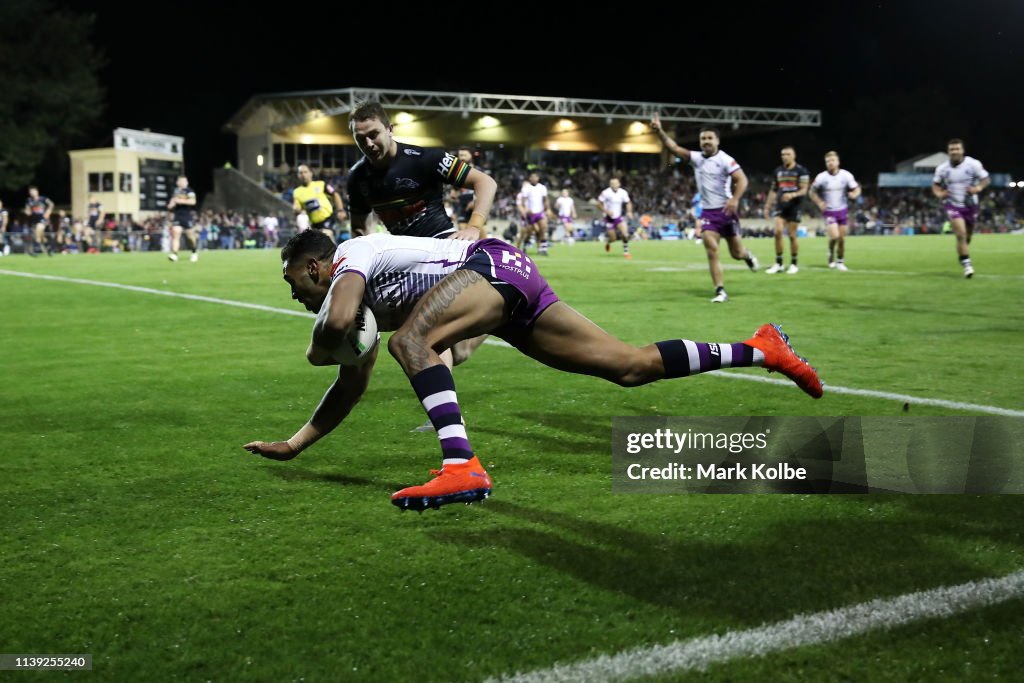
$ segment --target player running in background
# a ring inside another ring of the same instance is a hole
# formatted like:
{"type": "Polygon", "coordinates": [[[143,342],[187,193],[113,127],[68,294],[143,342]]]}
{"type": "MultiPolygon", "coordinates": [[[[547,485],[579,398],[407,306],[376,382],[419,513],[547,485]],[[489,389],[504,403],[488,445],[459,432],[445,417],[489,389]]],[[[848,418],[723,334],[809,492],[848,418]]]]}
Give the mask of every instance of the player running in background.
{"type": "Polygon", "coordinates": [[[604,222],[607,234],[607,239],[605,243],[605,252],[611,252],[611,243],[621,238],[623,242],[623,254],[626,259],[632,258],[629,252],[629,237],[628,220],[633,219],[633,207],[628,192],[622,188],[619,178],[612,178],[609,183],[609,187],[605,188],[594,202],[603,208],[605,216],[604,222]]]}
{"type": "Polygon", "coordinates": [[[531,172],[520,194],[521,201],[520,212],[525,221],[527,234],[532,233],[536,236],[540,256],[547,256],[549,247],[548,236],[548,214],[551,212],[547,187],[539,181],[539,173],[531,172]]]}
{"type": "Polygon", "coordinates": [[[26,247],[26,251],[30,256],[34,256],[34,244],[39,244],[41,250],[48,255],[52,256],[52,252],[49,246],[46,233],[50,227],[50,218],[55,204],[47,197],[41,196],[37,186],[29,186],[28,191],[28,197],[23,211],[29,218],[30,240],[26,247]]]}
{"type": "Polygon", "coordinates": [[[932,189],[935,196],[943,202],[943,207],[949,219],[956,237],[956,246],[958,258],[966,278],[972,278],[974,271],[969,252],[969,247],[979,212],[979,195],[991,182],[989,174],[980,161],[965,154],[963,141],[959,139],[951,139],[947,145],[948,160],[937,167],[933,179],[932,189]]]}
{"type": "Polygon", "coordinates": [[[189,186],[187,177],[182,175],[177,178],[176,187],[166,207],[172,212],[171,238],[169,260],[177,262],[182,234],[186,236],[190,244],[192,252],[190,261],[195,263],[198,259],[198,239],[192,223],[192,212],[196,205],[196,194],[189,186]]]}
{"type": "Polygon", "coordinates": [[[701,208],[697,224],[701,239],[706,250],[711,277],[715,288],[715,295],[710,301],[714,303],[723,303],[729,299],[724,287],[724,278],[719,255],[719,242],[724,238],[728,244],[732,258],[745,261],[751,271],[756,272],[759,265],[758,260],[742,243],[738,211],[739,202],[748,185],[747,177],[735,159],[720,149],[720,138],[717,130],[709,127],[701,128],[699,135],[701,154],[682,147],[664,131],[657,112],[649,123],[666,148],[681,159],[686,159],[693,166],[701,196],[701,208]]]}
{"type": "Polygon", "coordinates": [[[828,267],[845,273],[848,269],[844,262],[845,250],[845,240],[848,230],[848,200],[860,197],[862,190],[850,171],[840,168],[840,161],[837,151],[828,151],[825,156],[826,171],[819,173],[812,184],[809,193],[811,199],[823,213],[829,238],[828,267]]]}
{"type": "MultiPolygon", "coordinates": [[[[451,372],[437,354],[459,341],[483,334],[497,334],[525,355],[561,371],[595,376],[626,387],[733,367],[761,366],[784,374],[814,398],[823,392],[817,373],[805,360],[796,355],[776,325],[764,324],[745,342],[707,343],[675,338],[638,348],[617,339],[558,299],[528,255],[499,239],[442,241],[380,234],[351,240],[338,246],[315,230],[296,234],[281,251],[283,275],[295,299],[317,315],[306,359],[313,365],[338,365],[332,354],[349,331],[364,300],[373,310],[380,330],[398,329],[389,339],[388,350],[399,361],[424,409],[437,430],[443,466],[427,484],[400,489],[391,496],[392,503],[403,509],[423,509],[451,503],[481,500],[491,493],[491,482],[469,441],[451,372]]],[[[377,354],[376,349],[362,366],[343,366],[308,422],[286,441],[252,441],[243,446],[251,452],[276,460],[289,460],[337,427],[361,398],[367,386],[377,354]]]]}
{"type": "Polygon", "coordinates": [[[555,203],[559,220],[562,225],[564,233],[563,241],[568,244],[574,244],[575,222],[577,219],[577,214],[574,199],[570,196],[570,192],[568,188],[563,188],[555,203]]]}
{"type": "Polygon", "coordinates": [[[772,274],[783,271],[784,231],[788,233],[790,245],[791,263],[786,273],[791,275],[798,273],[798,232],[801,216],[801,198],[807,194],[810,180],[809,171],[801,165],[796,163],[795,149],[790,145],[781,149],[782,164],[775,169],[773,182],[765,204],[764,215],[766,219],[774,216],[774,230],[776,263],[764,272],[772,274]]]}

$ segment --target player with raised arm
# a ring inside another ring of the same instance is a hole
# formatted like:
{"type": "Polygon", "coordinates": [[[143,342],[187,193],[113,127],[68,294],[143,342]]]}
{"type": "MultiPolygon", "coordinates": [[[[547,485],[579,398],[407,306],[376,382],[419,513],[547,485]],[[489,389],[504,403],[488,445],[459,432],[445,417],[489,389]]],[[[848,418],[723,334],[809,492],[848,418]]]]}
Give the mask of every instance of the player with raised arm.
{"type": "Polygon", "coordinates": [[[735,159],[720,149],[720,138],[717,130],[709,127],[701,128],[699,135],[700,153],[682,147],[668,135],[661,124],[659,115],[655,113],[649,125],[656,132],[665,148],[681,159],[687,160],[693,167],[701,193],[701,211],[698,223],[701,239],[706,250],[710,273],[715,289],[715,295],[710,301],[714,303],[723,303],[729,299],[724,286],[724,278],[719,255],[719,244],[721,239],[725,238],[733,259],[744,261],[752,272],[757,272],[759,265],[758,260],[742,243],[738,211],[739,202],[748,186],[747,176],[735,159]]]}

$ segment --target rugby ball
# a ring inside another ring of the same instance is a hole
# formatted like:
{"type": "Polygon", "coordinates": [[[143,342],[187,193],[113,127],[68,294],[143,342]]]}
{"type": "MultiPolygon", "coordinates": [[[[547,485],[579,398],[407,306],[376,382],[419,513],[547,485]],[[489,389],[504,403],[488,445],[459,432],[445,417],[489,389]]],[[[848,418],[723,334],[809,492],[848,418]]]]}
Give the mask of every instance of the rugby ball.
{"type": "Polygon", "coordinates": [[[335,351],[334,355],[341,365],[355,366],[362,365],[370,356],[379,341],[379,335],[376,319],[371,309],[363,302],[358,309],[354,323],[345,336],[343,341],[335,351]]]}

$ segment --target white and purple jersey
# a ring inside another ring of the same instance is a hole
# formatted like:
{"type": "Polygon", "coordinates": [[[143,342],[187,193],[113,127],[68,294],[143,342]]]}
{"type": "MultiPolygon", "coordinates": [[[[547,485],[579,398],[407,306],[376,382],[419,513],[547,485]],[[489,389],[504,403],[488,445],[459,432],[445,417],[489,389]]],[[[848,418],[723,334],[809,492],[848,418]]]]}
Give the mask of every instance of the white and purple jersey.
{"type": "Polygon", "coordinates": [[[565,196],[561,196],[556,199],[556,207],[558,215],[563,221],[568,220],[572,220],[574,208],[574,201],[571,197],[565,196]]]}
{"type": "Polygon", "coordinates": [[[607,218],[614,220],[623,216],[623,207],[631,201],[627,191],[621,187],[615,190],[609,187],[602,191],[598,198],[606,213],[607,218]]]}
{"type": "Polygon", "coordinates": [[[853,175],[844,169],[838,169],[835,175],[826,170],[818,174],[811,186],[824,201],[826,211],[838,211],[848,208],[848,192],[853,190],[859,186],[853,175]]]}
{"type": "Polygon", "coordinates": [[[969,187],[976,184],[990,175],[977,159],[966,155],[961,162],[954,167],[948,160],[937,167],[932,182],[945,188],[950,194],[943,202],[953,207],[964,208],[969,204],[978,205],[977,195],[969,195],[967,191],[969,187]]]}
{"type": "Polygon", "coordinates": [[[524,202],[526,207],[527,213],[533,215],[544,212],[545,208],[545,200],[548,195],[548,191],[545,185],[541,183],[534,185],[527,183],[523,188],[524,202]]]}
{"type": "Polygon", "coordinates": [[[332,283],[346,272],[356,272],[363,276],[367,283],[363,301],[372,309],[380,331],[390,331],[398,329],[421,297],[432,287],[466,261],[468,250],[475,242],[462,240],[437,239],[377,233],[348,240],[339,245],[334,256],[332,270],[332,283]]]}
{"type": "Polygon", "coordinates": [[[707,158],[702,153],[695,151],[690,151],[689,163],[694,167],[697,183],[702,196],[702,210],[724,208],[728,200],[732,198],[731,181],[732,174],[740,170],[740,166],[735,159],[720,149],[719,151],[707,158]]]}

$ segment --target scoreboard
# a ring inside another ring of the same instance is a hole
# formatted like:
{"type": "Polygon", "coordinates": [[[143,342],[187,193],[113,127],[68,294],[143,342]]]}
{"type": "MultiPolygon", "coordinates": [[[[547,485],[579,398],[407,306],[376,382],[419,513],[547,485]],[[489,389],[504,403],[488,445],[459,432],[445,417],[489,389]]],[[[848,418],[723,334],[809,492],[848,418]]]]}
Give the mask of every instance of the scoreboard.
{"type": "Polygon", "coordinates": [[[177,178],[182,172],[182,163],[177,161],[160,160],[141,158],[139,162],[139,209],[146,211],[156,211],[165,210],[176,185],[177,178]]]}

